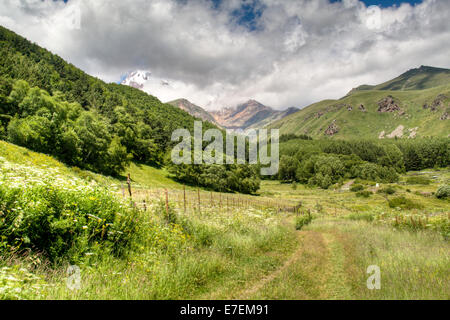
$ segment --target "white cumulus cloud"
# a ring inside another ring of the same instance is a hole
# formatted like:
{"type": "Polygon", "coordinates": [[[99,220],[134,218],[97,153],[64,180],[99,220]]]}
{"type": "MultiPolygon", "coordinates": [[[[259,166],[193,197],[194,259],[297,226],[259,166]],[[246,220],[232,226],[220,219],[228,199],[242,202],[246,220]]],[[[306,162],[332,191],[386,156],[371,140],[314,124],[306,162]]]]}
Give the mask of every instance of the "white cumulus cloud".
{"type": "Polygon", "coordinates": [[[331,3],[327,0],[299,0],[295,1],[273,0],[242,0],[224,1],[216,8],[211,0],[71,0],[67,2],[46,0],[3,0],[0,4],[0,24],[22,35],[57,54],[90,74],[109,82],[117,81],[127,72],[138,69],[151,71],[153,79],[144,88],[164,101],[184,97],[199,105],[212,109],[236,104],[252,98],[272,107],[280,109],[292,106],[302,107],[319,100],[342,97],[352,88],[364,83],[373,84],[383,82],[411,68],[426,65],[449,68],[450,36],[450,2],[446,0],[426,0],[415,6],[407,4],[389,8],[367,7],[359,0],[347,0],[331,3]],[[236,13],[244,4],[258,12],[250,28],[236,17],[236,13]],[[162,80],[168,81],[169,85],[162,85],[162,80]]]}

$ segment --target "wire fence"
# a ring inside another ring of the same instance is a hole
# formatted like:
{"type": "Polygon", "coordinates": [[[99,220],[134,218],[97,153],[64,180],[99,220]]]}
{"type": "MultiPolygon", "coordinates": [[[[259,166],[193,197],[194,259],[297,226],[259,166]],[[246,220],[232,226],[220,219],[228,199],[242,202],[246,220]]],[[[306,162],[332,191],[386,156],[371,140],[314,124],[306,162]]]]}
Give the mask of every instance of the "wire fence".
{"type": "Polygon", "coordinates": [[[166,202],[166,208],[170,204],[174,205],[185,212],[188,212],[193,210],[198,211],[205,209],[217,208],[221,210],[250,209],[248,208],[261,209],[271,208],[279,212],[284,212],[299,213],[303,203],[288,200],[268,198],[248,195],[216,192],[200,190],[187,190],[185,186],[183,189],[151,188],[146,189],[140,188],[132,189],[130,174],[127,178],[127,186],[121,186],[121,193],[123,198],[128,198],[132,201],[133,205],[147,212],[149,202],[157,200],[161,200],[166,202]]]}

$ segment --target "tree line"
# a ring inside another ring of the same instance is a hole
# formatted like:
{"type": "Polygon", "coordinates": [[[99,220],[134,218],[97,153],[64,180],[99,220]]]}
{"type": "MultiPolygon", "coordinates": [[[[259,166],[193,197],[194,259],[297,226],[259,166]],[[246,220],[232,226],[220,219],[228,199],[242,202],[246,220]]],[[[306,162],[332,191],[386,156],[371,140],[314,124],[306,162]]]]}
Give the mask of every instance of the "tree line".
{"type": "Polygon", "coordinates": [[[424,139],[392,140],[375,141],[369,140],[355,140],[351,141],[337,140],[315,140],[311,141],[299,140],[291,140],[280,145],[281,160],[278,178],[283,181],[289,182],[293,181],[316,186],[326,189],[332,185],[353,178],[390,183],[398,181],[399,175],[407,171],[438,167],[446,167],[450,165],[450,139],[446,138],[422,138],[424,139]]]}

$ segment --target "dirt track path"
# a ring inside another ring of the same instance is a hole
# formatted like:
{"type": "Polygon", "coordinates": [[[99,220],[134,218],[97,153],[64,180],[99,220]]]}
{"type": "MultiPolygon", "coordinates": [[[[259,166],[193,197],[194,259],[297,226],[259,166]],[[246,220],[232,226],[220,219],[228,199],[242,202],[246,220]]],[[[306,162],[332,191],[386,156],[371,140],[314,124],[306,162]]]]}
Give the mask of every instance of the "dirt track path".
{"type": "Polygon", "coordinates": [[[353,298],[346,271],[349,267],[347,262],[344,244],[345,240],[334,234],[314,231],[300,231],[298,235],[299,247],[285,263],[279,268],[257,282],[252,284],[237,295],[239,299],[344,299],[353,298]]]}

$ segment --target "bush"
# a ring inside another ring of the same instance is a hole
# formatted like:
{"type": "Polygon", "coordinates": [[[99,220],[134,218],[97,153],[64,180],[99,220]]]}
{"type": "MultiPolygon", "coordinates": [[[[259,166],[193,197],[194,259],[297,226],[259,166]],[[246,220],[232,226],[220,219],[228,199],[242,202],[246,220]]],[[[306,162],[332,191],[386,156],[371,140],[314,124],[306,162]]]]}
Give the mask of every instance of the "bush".
{"type": "Polygon", "coordinates": [[[361,191],[365,189],[364,188],[363,186],[359,184],[357,184],[353,185],[350,189],[350,191],[355,192],[361,191]]]}
{"type": "Polygon", "coordinates": [[[304,214],[296,218],[295,224],[296,230],[301,230],[303,226],[310,224],[312,220],[312,218],[311,214],[307,213],[309,214],[304,214]]]}
{"type": "Polygon", "coordinates": [[[136,217],[137,211],[125,205],[106,189],[94,185],[88,185],[75,178],[66,180],[49,169],[42,170],[26,171],[37,176],[27,175],[23,178],[19,175],[10,180],[11,173],[21,174],[22,166],[15,165],[11,169],[5,161],[0,170],[0,243],[11,251],[18,252],[28,249],[44,253],[52,262],[66,256],[75,261],[89,251],[97,249],[104,250],[110,250],[112,254],[121,255],[129,243],[137,227],[136,217]]]}
{"type": "Polygon", "coordinates": [[[441,199],[450,198],[450,185],[442,185],[444,186],[440,186],[436,192],[435,195],[438,199],[441,199]]]}
{"type": "Polygon", "coordinates": [[[411,177],[407,178],[406,182],[407,184],[418,185],[429,185],[431,182],[432,181],[425,177],[416,176],[411,177]]]}
{"type": "Polygon", "coordinates": [[[399,197],[393,198],[388,201],[389,205],[389,207],[393,208],[410,209],[422,209],[423,207],[423,205],[422,205],[404,197],[405,196],[403,196],[399,197]]]}
{"type": "Polygon", "coordinates": [[[377,192],[377,193],[381,193],[391,195],[396,193],[396,191],[393,187],[389,186],[389,187],[379,189],[377,192]]]}
{"type": "Polygon", "coordinates": [[[360,191],[356,193],[357,198],[358,197],[369,198],[373,193],[370,191],[360,191]]]}

